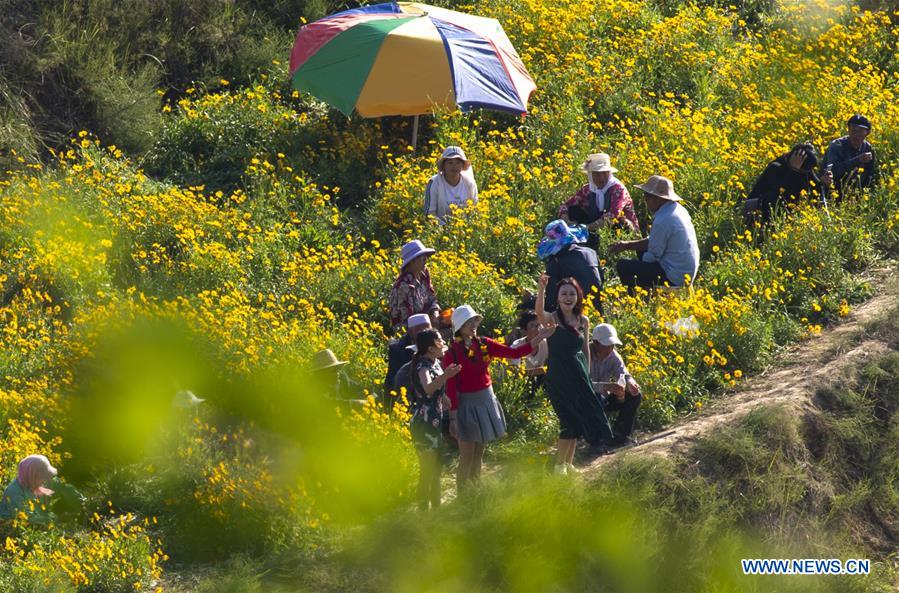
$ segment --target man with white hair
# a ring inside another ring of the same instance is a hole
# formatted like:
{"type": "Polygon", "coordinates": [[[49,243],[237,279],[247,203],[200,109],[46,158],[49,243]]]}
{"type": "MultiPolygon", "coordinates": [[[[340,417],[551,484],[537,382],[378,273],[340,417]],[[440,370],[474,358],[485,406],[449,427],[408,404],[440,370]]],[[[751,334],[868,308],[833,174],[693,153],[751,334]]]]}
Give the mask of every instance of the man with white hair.
{"type": "Polygon", "coordinates": [[[628,250],[637,251],[639,259],[622,259],[617,262],[616,268],[622,284],[633,290],[636,285],[646,289],[665,284],[677,287],[685,286],[695,280],[699,265],[699,251],[697,238],[690,215],[680,203],[683,199],[674,192],[673,183],[663,176],[653,175],[644,184],[636,186],[643,191],[647,207],[654,217],[649,237],[638,240],[616,242],[609,247],[612,254],[628,250]]]}

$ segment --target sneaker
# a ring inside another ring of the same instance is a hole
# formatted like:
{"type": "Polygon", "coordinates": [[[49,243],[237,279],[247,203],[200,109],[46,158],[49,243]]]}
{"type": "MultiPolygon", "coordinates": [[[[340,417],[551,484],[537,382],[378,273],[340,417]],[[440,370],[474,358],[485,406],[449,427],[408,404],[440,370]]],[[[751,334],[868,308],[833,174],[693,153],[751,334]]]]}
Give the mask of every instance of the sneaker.
{"type": "Polygon", "coordinates": [[[605,455],[612,452],[614,448],[611,441],[606,441],[593,445],[592,444],[588,450],[588,453],[593,456],[598,456],[605,455]]]}
{"type": "Polygon", "coordinates": [[[573,464],[567,463],[569,464],[564,464],[567,468],[567,474],[580,474],[583,470],[574,466],[573,464]]]}
{"type": "Polygon", "coordinates": [[[553,474],[558,475],[567,475],[569,470],[569,464],[562,463],[564,464],[558,464],[553,467],[553,474]]]}

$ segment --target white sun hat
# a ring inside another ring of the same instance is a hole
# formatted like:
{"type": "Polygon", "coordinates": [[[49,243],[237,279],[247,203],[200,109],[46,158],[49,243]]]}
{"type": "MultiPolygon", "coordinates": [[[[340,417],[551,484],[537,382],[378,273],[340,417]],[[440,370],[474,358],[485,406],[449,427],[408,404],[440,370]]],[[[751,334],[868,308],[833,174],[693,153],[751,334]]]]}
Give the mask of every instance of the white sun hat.
{"type": "Polygon", "coordinates": [[[596,325],[592,332],[592,340],[596,341],[605,346],[616,345],[621,345],[622,343],[618,337],[617,332],[614,326],[606,323],[596,325]]]}
{"type": "Polygon", "coordinates": [[[474,310],[471,306],[466,304],[456,308],[453,312],[452,317],[453,331],[457,333],[468,320],[475,319],[481,320],[484,318],[474,310]]]}

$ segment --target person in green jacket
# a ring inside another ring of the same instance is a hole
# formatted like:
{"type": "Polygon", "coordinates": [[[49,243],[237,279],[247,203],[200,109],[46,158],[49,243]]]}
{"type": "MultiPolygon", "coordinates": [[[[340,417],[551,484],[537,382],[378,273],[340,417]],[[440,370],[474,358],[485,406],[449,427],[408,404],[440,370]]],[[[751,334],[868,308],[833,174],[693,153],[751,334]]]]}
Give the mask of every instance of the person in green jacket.
{"type": "Polygon", "coordinates": [[[68,506],[80,508],[86,499],[73,487],[58,480],[57,471],[44,455],[29,455],[19,463],[16,477],[6,488],[0,501],[0,519],[9,520],[16,519],[20,512],[24,512],[32,524],[47,524],[56,521],[56,515],[48,509],[51,499],[60,499],[68,506]]]}

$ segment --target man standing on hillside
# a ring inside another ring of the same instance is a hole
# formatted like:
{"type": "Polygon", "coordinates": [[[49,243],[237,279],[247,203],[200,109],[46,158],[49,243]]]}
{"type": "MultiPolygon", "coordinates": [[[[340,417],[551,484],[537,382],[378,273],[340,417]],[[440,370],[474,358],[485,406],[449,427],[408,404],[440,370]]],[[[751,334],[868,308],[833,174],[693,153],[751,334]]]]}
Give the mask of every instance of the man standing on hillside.
{"type": "Polygon", "coordinates": [[[388,369],[384,384],[384,407],[390,412],[393,408],[395,403],[399,397],[399,393],[391,394],[396,388],[395,378],[399,370],[412,360],[414,344],[417,336],[421,331],[431,328],[430,316],[426,314],[416,314],[410,316],[407,321],[407,331],[401,338],[388,342],[388,369]]]}
{"type": "Polygon", "coordinates": [[[877,161],[873,147],[866,139],[871,131],[871,121],[863,115],[856,114],[849,118],[847,125],[848,134],[831,142],[825,154],[825,167],[831,170],[835,186],[841,198],[845,190],[851,187],[861,189],[869,187],[877,180],[877,161]]]}
{"type": "Polygon", "coordinates": [[[644,184],[636,186],[644,192],[644,197],[648,210],[654,215],[649,237],[640,240],[618,241],[610,246],[610,252],[614,254],[629,250],[637,251],[638,259],[622,259],[617,262],[616,269],[623,285],[632,290],[636,285],[648,289],[654,286],[667,284],[680,287],[696,279],[699,265],[699,251],[697,238],[690,215],[680,203],[683,199],[674,192],[672,182],[663,176],[653,175],[644,184]]]}

